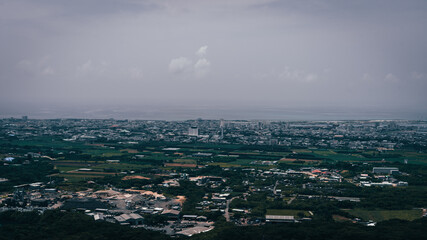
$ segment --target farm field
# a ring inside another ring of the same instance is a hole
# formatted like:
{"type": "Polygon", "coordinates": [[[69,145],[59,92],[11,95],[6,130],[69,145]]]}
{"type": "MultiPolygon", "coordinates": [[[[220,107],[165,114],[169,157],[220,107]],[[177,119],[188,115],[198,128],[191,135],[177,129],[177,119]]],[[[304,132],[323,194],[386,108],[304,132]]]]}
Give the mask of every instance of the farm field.
{"type": "MultiPolygon", "coordinates": [[[[296,159],[304,161],[303,165],[316,164],[324,161],[329,162],[329,161],[336,162],[340,161],[353,162],[377,162],[375,161],[398,162],[403,163],[406,159],[408,163],[415,164],[427,165],[427,153],[405,150],[400,150],[381,152],[369,150],[359,150],[343,151],[332,149],[319,149],[315,148],[305,149],[296,149],[269,151],[266,147],[258,149],[243,145],[199,144],[173,144],[153,146],[141,144],[136,145],[103,143],[92,144],[76,142],[67,142],[60,139],[44,137],[36,137],[38,138],[27,140],[0,140],[0,145],[4,144],[10,146],[24,147],[26,152],[37,149],[50,149],[55,153],[64,155],[54,157],[60,160],[69,160],[67,155],[71,151],[77,152],[83,155],[101,160],[114,159],[129,159],[137,155],[144,155],[143,160],[164,161],[174,160],[185,157],[191,159],[195,159],[191,155],[198,152],[205,153],[212,153],[216,163],[227,163],[231,166],[248,166],[249,160],[256,161],[273,161],[283,159],[296,159]],[[238,155],[243,158],[232,161],[226,157],[217,157],[217,155],[238,155]],[[171,151],[163,150],[166,148],[180,148],[177,150],[171,151]],[[302,157],[296,158],[290,155],[293,153],[302,157]],[[310,156],[310,158],[303,157],[310,156]]],[[[203,162],[209,162],[210,158],[197,158],[203,162]]],[[[291,163],[291,160],[283,160],[287,163],[291,163]]]]}
{"type": "Polygon", "coordinates": [[[301,210],[287,209],[267,209],[267,215],[290,215],[295,217],[296,218],[301,216],[306,217],[308,217],[312,215],[308,212],[310,211],[301,210]]]}
{"type": "Polygon", "coordinates": [[[177,167],[190,168],[194,168],[198,166],[196,164],[180,163],[165,163],[165,167],[177,167]]]}
{"type": "Polygon", "coordinates": [[[352,209],[350,210],[345,210],[350,214],[359,218],[366,221],[371,220],[379,222],[382,221],[393,219],[398,219],[411,221],[422,217],[422,210],[420,209],[404,210],[370,210],[356,209],[352,209]]]}

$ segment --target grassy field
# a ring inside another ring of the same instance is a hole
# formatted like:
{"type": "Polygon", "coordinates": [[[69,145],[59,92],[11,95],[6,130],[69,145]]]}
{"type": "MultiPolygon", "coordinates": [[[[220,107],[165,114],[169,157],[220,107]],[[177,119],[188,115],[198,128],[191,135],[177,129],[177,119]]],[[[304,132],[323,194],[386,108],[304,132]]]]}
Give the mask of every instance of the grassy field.
{"type": "Polygon", "coordinates": [[[355,162],[376,161],[380,161],[384,159],[390,162],[399,162],[403,163],[406,158],[410,164],[416,164],[427,165],[427,153],[421,153],[412,151],[398,150],[388,152],[382,154],[378,154],[374,157],[366,157],[362,154],[367,154],[372,155],[375,151],[362,151],[355,153],[340,153],[335,151],[331,149],[317,149],[313,150],[305,149],[296,149],[295,152],[314,155],[316,157],[329,159],[333,161],[346,161],[355,162]],[[396,156],[391,158],[388,154],[396,154],[396,156]]]}
{"type": "Polygon", "coordinates": [[[110,149],[105,149],[99,148],[101,149],[89,149],[83,152],[86,154],[88,154],[94,157],[110,157],[121,156],[127,154],[127,153],[119,151],[120,150],[110,149]]]}
{"type": "Polygon", "coordinates": [[[376,222],[392,219],[398,219],[407,220],[411,221],[422,217],[422,210],[420,209],[406,210],[367,210],[357,209],[354,209],[350,210],[345,210],[349,213],[354,216],[366,221],[369,220],[378,221],[376,222]]]}
{"type": "MultiPolygon", "coordinates": [[[[37,137],[33,139],[23,140],[0,140],[0,144],[14,145],[20,147],[24,147],[30,151],[34,151],[52,149],[56,153],[62,152],[66,154],[71,150],[99,158],[120,159],[131,158],[137,154],[141,154],[145,155],[144,160],[162,161],[175,159],[178,157],[174,153],[189,155],[181,158],[192,158],[191,154],[197,152],[209,152],[214,154],[215,161],[219,163],[225,163],[230,166],[248,166],[250,161],[246,159],[254,160],[271,160],[284,158],[292,152],[300,154],[308,154],[325,161],[331,161],[335,162],[340,161],[358,162],[373,161],[380,161],[384,159],[389,162],[403,162],[406,158],[410,164],[414,164],[427,165],[427,153],[423,153],[409,150],[398,150],[381,153],[372,150],[366,151],[350,151],[347,153],[331,149],[290,149],[291,152],[282,151],[278,152],[274,151],[269,152],[266,148],[261,150],[247,149],[247,146],[239,145],[205,144],[172,144],[167,147],[177,147],[181,150],[170,152],[161,151],[166,146],[141,146],[118,144],[105,144],[101,143],[95,144],[88,144],[81,142],[66,142],[59,138],[45,137],[37,137]],[[221,161],[221,158],[215,156],[217,154],[233,154],[243,156],[249,156],[245,159],[237,159],[234,161],[228,158],[221,161]]],[[[304,165],[309,165],[313,163],[305,161],[304,165]]],[[[64,159],[59,156],[58,159],[64,159]]],[[[206,159],[199,159],[203,161],[206,159]]]]}
{"type": "Polygon", "coordinates": [[[220,162],[216,162],[214,163],[207,163],[207,165],[215,166],[219,166],[224,168],[231,167],[241,167],[241,165],[228,163],[220,162]]]}
{"type": "Polygon", "coordinates": [[[80,169],[78,168],[82,168],[83,167],[69,166],[55,166],[55,169],[57,169],[61,172],[65,172],[80,169]]]}
{"type": "Polygon", "coordinates": [[[101,162],[97,163],[89,162],[86,163],[78,160],[69,160],[65,161],[58,161],[53,163],[56,169],[60,170],[60,173],[54,175],[57,176],[64,177],[72,181],[86,180],[90,178],[97,178],[115,174],[124,171],[136,171],[152,167],[151,165],[136,164],[124,163],[107,163],[101,162]],[[81,168],[89,168],[93,170],[93,172],[90,171],[86,172],[81,172],[75,171],[81,168]]]}
{"type": "Polygon", "coordinates": [[[94,178],[101,178],[105,176],[101,175],[97,175],[93,174],[94,175],[87,174],[83,174],[79,175],[75,174],[62,173],[57,175],[55,176],[57,176],[66,178],[68,181],[73,182],[78,182],[84,180],[88,180],[94,178]]]}
{"type": "Polygon", "coordinates": [[[196,160],[192,159],[177,159],[173,160],[174,163],[178,163],[191,164],[196,164],[197,162],[196,160]]]}
{"type": "Polygon", "coordinates": [[[118,171],[135,170],[143,169],[153,167],[149,165],[136,164],[124,163],[114,164],[110,164],[106,163],[108,164],[102,164],[91,167],[93,169],[97,171],[104,169],[113,169],[118,171]]]}
{"type": "Polygon", "coordinates": [[[308,217],[312,215],[307,211],[303,210],[284,209],[283,209],[267,209],[267,215],[290,215],[295,217],[296,218],[300,216],[297,216],[302,214],[305,216],[303,217],[308,217]]]}
{"type": "Polygon", "coordinates": [[[338,153],[332,150],[316,150],[312,153],[316,156],[322,157],[324,158],[328,158],[332,160],[339,161],[360,161],[367,160],[366,158],[359,154],[346,154],[338,153]]]}

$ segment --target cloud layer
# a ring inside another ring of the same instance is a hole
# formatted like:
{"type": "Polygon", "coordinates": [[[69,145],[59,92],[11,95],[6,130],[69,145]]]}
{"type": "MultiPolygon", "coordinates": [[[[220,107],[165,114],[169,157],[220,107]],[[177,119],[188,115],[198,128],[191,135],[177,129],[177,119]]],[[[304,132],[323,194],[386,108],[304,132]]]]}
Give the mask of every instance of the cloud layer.
{"type": "Polygon", "coordinates": [[[427,28],[427,0],[379,0],[375,1],[301,0],[222,0],[214,1],[182,0],[140,0],[78,0],[74,1],[58,0],[3,0],[0,4],[0,74],[0,114],[10,108],[18,109],[23,106],[32,105],[40,108],[56,104],[62,106],[77,106],[88,105],[101,106],[139,104],[172,104],[213,106],[260,107],[313,107],[317,106],[361,108],[425,109],[427,100],[427,28]]]}
{"type": "Polygon", "coordinates": [[[193,61],[185,57],[181,57],[172,59],[169,64],[169,71],[174,74],[187,74],[186,77],[190,77],[201,78],[205,77],[209,72],[211,63],[205,58],[207,51],[208,46],[205,45],[200,47],[195,53],[198,58],[193,66],[193,61]]]}

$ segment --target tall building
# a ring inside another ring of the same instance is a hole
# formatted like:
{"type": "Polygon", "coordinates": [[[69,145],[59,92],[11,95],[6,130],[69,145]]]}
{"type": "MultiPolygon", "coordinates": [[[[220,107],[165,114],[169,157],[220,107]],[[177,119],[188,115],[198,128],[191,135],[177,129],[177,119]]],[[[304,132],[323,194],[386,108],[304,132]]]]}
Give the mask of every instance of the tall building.
{"type": "Polygon", "coordinates": [[[224,128],[225,127],[225,123],[224,119],[220,119],[220,128],[224,128]]]}
{"type": "Polygon", "coordinates": [[[193,126],[189,128],[188,135],[191,136],[197,136],[199,135],[198,131],[198,127],[193,126]]]}

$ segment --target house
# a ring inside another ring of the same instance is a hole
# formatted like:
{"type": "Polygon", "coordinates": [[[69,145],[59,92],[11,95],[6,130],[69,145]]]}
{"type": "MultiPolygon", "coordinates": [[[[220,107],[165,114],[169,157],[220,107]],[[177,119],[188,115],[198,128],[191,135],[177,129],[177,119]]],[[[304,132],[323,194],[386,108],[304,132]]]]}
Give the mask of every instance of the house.
{"type": "Polygon", "coordinates": [[[197,221],[202,222],[206,222],[207,221],[207,217],[205,216],[198,216],[196,219],[197,221]]]}
{"type": "Polygon", "coordinates": [[[165,210],[160,214],[167,217],[169,218],[167,219],[178,219],[179,217],[180,211],[171,209],[172,210],[165,210]]]}
{"type": "Polygon", "coordinates": [[[105,219],[105,217],[103,213],[97,213],[93,215],[95,221],[104,221],[105,219]]]}
{"type": "Polygon", "coordinates": [[[143,220],[143,217],[140,215],[135,213],[132,213],[128,214],[122,214],[118,216],[115,216],[114,218],[116,221],[117,222],[123,225],[138,225],[142,224],[143,220]]]}

